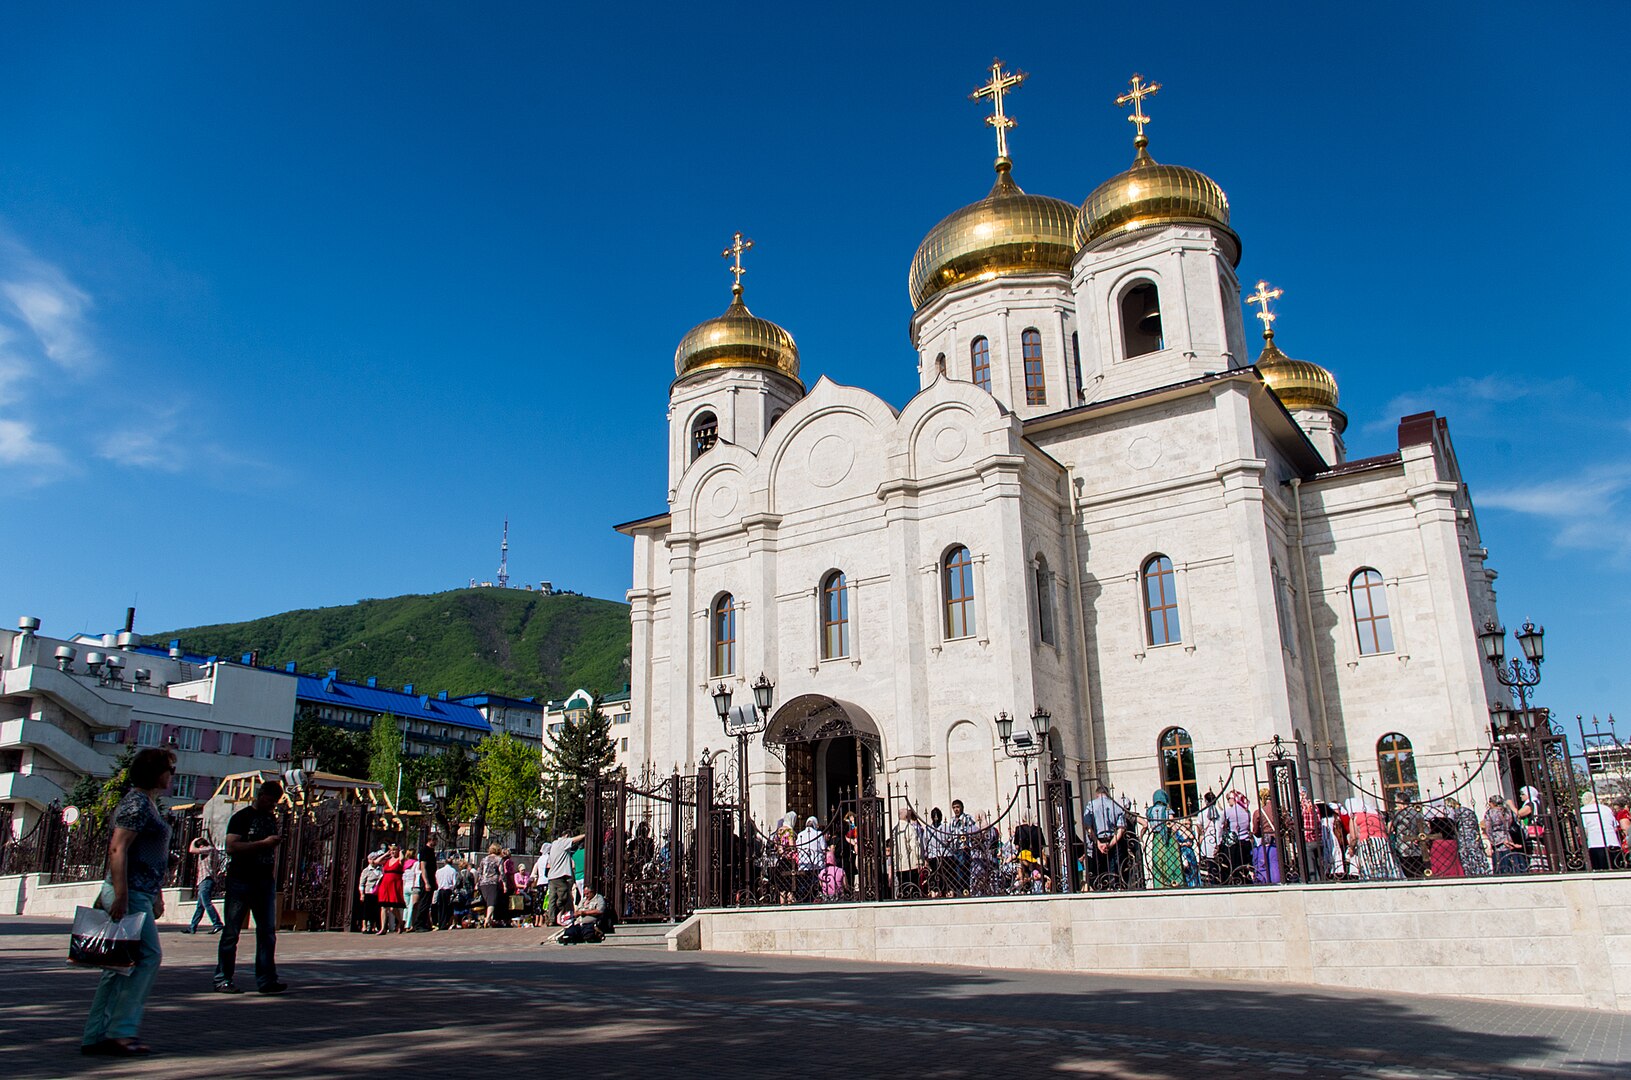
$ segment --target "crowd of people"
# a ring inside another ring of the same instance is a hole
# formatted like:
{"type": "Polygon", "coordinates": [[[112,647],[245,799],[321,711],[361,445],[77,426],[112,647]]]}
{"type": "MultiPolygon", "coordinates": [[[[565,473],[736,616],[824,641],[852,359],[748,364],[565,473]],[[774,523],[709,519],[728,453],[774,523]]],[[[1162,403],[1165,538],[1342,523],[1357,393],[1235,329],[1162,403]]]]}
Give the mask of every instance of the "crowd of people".
{"type": "MultiPolygon", "coordinates": [[[[1590,870],[1623,869],[1631,865],[1631,798],[1600,804],[1588,790],[1573,821],[1548,826],[1536,789],[1523,786],[1514,798],[1491,794],[1481,807],[1454,795],[1423,801],[1399,801],[1388,810],[1366,793],[1338,802],[1320,802],[1301,791],[1293,812],[1298,820],[1282,822],[1279,804],[1266,786],[1253,797],[1240,790],[1204,794],[1199,808],[1186,816],[1174,811],[1167,790],[1156,790],[1141,812],[1100,786],[1084,807],[1080,820],[1050,839],[1034,814],[1020,810],[1007,830],[985,813],[968,814],[960,800],[951,801],[949,815],[933,807],[924,818],[913,806],[901,806],[879,853],[877,896],[905,899],[1060,892],[1057,855],[1067,846],[1077,888],[1084,892],[1297,882],[1414,880],[1518,874],[1553,869],[1544,836],[1548,827],[1577,828],[1570,849],[1583,849],[1590,870]]],[[[860,844],[853,811],[829,824],[790,811],[754,843],[735,884],[736,902],[807,903],[855,898],[859,885],[860,844]]]]}

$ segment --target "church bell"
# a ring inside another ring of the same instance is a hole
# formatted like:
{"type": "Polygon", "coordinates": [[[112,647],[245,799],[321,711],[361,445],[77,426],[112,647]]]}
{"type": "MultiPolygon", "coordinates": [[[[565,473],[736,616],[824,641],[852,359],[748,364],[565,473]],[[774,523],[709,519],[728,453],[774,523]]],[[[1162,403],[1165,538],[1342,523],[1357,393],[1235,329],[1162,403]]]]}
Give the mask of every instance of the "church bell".
{"type": "Polygon", "coordinates": [[[1137,313],[1136,324],[1140,332],[1155,338],[1160,338],[1162,333],[1161,320],[1156,290],[1147,288],[1139,290],[1142,294],[1140,298],[1141,310],[1137,313]]]}

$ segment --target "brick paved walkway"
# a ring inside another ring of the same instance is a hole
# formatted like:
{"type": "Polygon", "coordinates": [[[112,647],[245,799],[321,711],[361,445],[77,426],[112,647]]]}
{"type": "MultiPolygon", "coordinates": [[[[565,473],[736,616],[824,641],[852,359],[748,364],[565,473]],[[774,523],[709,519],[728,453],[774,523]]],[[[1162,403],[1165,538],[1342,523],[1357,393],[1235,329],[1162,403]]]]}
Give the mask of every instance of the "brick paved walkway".
{"type": "Polygon", "coordinates": [[[280,941],[280,968],[292,991],[281,999],[209,993],[215,938],[164,933],[165,960],[142,1032],[161,1054],[134,1064],[81,1057],[76,1044],[96,975],[64,965],[66,925],[50,921],[0,917],[0,1074],[7,1077],[114,1076],[492,1076],[495,1070],[554,1076],[866,1077],[1111,1076],[1160,1080],[1224,1077],[1432,1078],[1437,1077],[1631,1077],[1631,1016],[1570,1009],[1151,978],[1079,976],[629,949],[539,947],[540,930],[471,931],[381,939],[353,935],[287,934],[280,941]]]}

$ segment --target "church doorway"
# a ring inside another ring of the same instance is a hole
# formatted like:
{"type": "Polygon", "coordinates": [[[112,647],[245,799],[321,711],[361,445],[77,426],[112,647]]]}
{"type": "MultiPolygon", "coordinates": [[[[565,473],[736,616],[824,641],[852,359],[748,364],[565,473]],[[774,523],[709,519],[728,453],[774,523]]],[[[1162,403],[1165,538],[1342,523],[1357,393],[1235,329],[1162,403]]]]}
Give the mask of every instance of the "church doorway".
{"type": "Polygon", "coordinates": [[[859,797],[875,795],[881,764],[881,740],[872,719],[855,706],[819,695],[804,695],[791,701],[778,710],[765,732],[765,743],[786,765],[786,809],[797,813],[801,820],[810,815],[829,822],[859,797]]]}

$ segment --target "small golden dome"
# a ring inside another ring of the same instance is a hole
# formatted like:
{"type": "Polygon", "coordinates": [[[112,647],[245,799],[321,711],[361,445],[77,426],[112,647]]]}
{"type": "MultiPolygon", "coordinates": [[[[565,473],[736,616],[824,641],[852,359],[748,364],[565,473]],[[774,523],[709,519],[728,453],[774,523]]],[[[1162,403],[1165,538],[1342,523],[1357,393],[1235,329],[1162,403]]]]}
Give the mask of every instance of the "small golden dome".
{"type": "Polygon", "coordinates": [[[1082,205],[1074,237],[1078,249],[1111,234],[1123,233],[1147,227],[1175,223],[1196,223],[1220,227],[1232,243],[1231,259],[1238,265],[1240,250],[1239,239],[1229,228],[1228,198],[1218,184],[1199,171],[1181,166],[1157,164],[1146,152],[1147,139],[1141,134],[1135,141],[1137,152],[1132,167],[1099,185],[1082,205]]]}
{"type": "Polygon", "coordinates": [[[914,306],[920,308],[937,294],[966,282],[1016,274],[1054,272],[1068,275],[1076,247],[1074,239],[1079,209],[1064,200],[1024,193],[1011,178],[1011,162],[1006,158],[998,158],[996,182],[987,197],[953,212],[930,230],[916,251],[909,273],[909,289],[914,306]]]}
{"type": "Polygon", "coordinates": [[[760,368],[777,371],[794,379],[799,380],[799,353],[792,336],[776,323],[754,316],[741,300],[741,285],[733,286],[733,300],[723,314],[699,324],[686,333],[676,350],[675,359],[676,376],[683,377],[698,371],[728,368],[760,368]]]}
{"type": "Polygon", "coordinates": [[[1332,373],[1318,364],[1289,358],[1275,345],[1272,330],[1266,336],[1265,346],[1256,363],[1257,368],[1266,383],[1288,410],[1301,409],[1316,409],[1329,410],[1343,416],[1338,406],[1338,384],[1332,373]]]}

